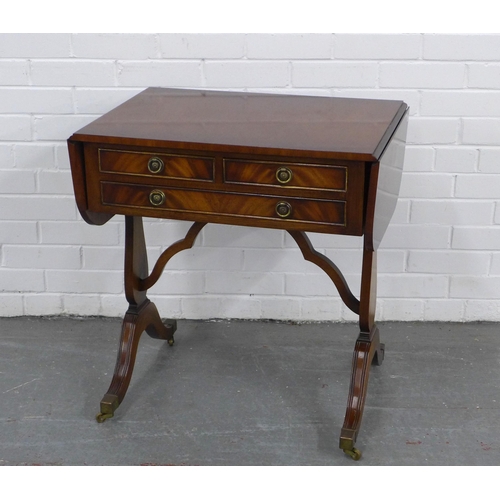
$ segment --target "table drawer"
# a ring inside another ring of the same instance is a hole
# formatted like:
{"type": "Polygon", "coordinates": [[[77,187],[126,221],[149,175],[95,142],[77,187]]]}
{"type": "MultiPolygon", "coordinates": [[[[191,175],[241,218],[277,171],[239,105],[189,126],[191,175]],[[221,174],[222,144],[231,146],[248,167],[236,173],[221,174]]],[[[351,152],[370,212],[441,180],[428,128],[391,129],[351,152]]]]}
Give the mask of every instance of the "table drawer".
{"type": "Polygon", "coordinates": [[[109,149],[99,148],[98,153],[99,172],[158,177],[186,179],[192,179],[209,181],[213,181],[214,177],[214,159],[207,157],[187,156],[140,152],[113,150],[109,149]]]}
{"type": "MultiPolygon", "coordinates": [[[[166,189],[151,186],[126,184],[103,181],[101,185],[101,201],[103,206],[124,207],[137,209],[134,213],[138,215],[155,215],[172,217],[174,213],[183,212],[187,214],[207,214],[215,216],[255,218],[261,220],[290,221],[297,221],[313,224],[317,223],[338,226],[346,226],[346,202],[339,200],[322,200],[247,194],[212,191],[202,191],[170,188],[166,189]]],[[[129,210],[123,213],[133,213],[129,210]]]]}
{"type": "Polygon", "coordinates": [[[224,179],[225,183],[246,184],[254,184],[292,188],[303,188],[315,190],[346,191],[348,182],[348,167],[344,166],[309,164],[302,163],[260,162],[253,162],[225,159],[224,164],[224,179]]]}

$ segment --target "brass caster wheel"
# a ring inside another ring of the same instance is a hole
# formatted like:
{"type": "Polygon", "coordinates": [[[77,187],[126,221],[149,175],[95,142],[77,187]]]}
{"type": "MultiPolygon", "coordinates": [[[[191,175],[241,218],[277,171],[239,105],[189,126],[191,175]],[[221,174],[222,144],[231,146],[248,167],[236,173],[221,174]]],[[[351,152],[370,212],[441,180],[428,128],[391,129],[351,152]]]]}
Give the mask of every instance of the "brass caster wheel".
{"type": "Polygon", "coordinates": [[[169,346],[173,346],[175,342],[173,338],[168,340],[168,344],[169,346]]]}
{"type": "Polygon", "coordinates": [[[110,418],[113,417],[113,413],[100,413],[96,415],[96,419],[98,423],[103,423],[105,420],[110,418]]]}
{"type": "Polygon", "coordinates": [[[353,460],[358,461],[361,457],[362,455],[360,450],[356,448],[352,448],[351,450],[343,450],[346,455],[350,456],[353,460]]]}

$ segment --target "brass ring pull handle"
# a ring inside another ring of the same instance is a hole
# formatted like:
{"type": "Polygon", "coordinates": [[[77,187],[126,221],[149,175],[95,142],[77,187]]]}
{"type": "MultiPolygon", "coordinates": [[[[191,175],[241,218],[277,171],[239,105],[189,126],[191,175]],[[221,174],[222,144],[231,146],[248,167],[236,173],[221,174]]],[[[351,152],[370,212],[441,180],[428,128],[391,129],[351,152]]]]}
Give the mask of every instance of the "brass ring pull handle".
{"type": "Polygon", "coordinates": [[[292,178],[293,175],[291,169],[287,167],[281,167],[277,169],[276,174],[276,178],[278,182],[282,184],[286,184],[290,182],[292,178]]]}
{"type": "Polygon", "coordinates": [[[165,193],[163,191],[159,190],[152,190],[149,196],[149,199],[150,203],[154,206],[160,206],[164,204],[166,199],[165,193]]]}
{"type": "Polygon", "coordinates": [[[161,173],[164,168],[164,163],[160,158],[156,157],[151,157],[148,162],[147,166],[149,171],[154,174],[156,174],[161,173]]]}
{"type": "Polygon", "coordinates": [[[284,218],[286,218],[290,216],[292,212],[292,206],[287,202],[283,201],[276,203],[276,213],[279,217],[284,218]]]}

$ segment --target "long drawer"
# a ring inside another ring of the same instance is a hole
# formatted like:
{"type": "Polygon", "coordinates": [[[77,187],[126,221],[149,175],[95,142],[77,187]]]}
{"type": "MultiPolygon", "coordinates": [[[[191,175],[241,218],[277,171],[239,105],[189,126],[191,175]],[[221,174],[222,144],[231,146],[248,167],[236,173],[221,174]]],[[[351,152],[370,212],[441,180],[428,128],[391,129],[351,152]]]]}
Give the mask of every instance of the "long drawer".
{"type": "MultiPolygon", "coordinates": [[[[222,217],[221,222],[228,222],[232,219],[242,219],[260,221],[273,221],[284,226],[296,223],[313,228],[316,224],[322,226],[324,231],[328,227],[346,228],[346,202],[341,200],[329,200],[306,198],[258,195],[202,190],[193,190],[118,183],[102,181],[101,186],[101,204],[105,207],[122,208],[121,212],[170,218],[192,219],[205,220],[197,216],[222,217]]],[[[276,223],[269,226],[275,227],[276,223]]]]}

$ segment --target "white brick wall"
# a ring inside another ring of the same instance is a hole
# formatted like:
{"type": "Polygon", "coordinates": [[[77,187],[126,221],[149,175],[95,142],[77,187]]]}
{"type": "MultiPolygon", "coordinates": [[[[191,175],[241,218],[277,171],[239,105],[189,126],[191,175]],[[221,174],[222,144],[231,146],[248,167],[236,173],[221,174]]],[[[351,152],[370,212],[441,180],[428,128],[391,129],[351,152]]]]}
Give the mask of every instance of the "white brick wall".
{"type": "MultiPolygon", "coordinates": [[[[500,321],[500,35],[428,34],[0,34],[0,316],[62,314],[120,316],[126,309],[121,268],[123,257],[123,217],[117,217],[103,227],[90,227],[79,218],[74,202],[65,140],[76,130],[148,86],[179,86],[405,100],[411,107],[405,172],[397,211],[380,250],[378,320],[500,321]]],[[[343,305],[330,281],[318,268],[304,261],[293,240],[280,231],[214,225],[205,227],[194,248],[173,258],[162,278],[150,292],[164,316],[183,318],[233,317],[302,320],[355,320],[355,316],[343,305]]],[[[356,294],[359,288],[360,239],[310,234],[316,247],[339,265],[356,294]]],[[[147,220],[145,225],[151,264],[166,246],[184,235],[188,223],[147,220]]]]}

